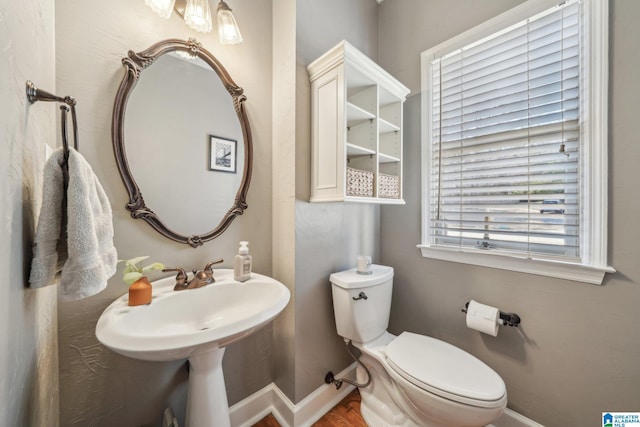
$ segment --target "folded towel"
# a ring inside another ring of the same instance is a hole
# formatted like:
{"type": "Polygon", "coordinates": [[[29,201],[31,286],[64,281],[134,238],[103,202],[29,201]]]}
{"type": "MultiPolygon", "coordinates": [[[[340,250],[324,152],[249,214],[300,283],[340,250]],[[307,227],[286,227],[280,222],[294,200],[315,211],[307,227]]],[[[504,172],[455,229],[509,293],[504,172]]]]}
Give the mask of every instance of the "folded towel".
{"type": "Polygon", "coordinates": [[[116,272],[117,254],[113,242],[112,212],[107,196],[88,162],[75,150],[70,147],[68,163],[68,185],[65,198],[63,169],[64,161],[64,153],[62,149],[55,150],[45,165],[44,174],[43,202],[37,227],[30,280],[31,287],[40,287],[55,283],[59,276],[60,281],[59,294],[61,300],[76,300],[96,294],[106,288],[108,279],[116,272]]]}
{"type": "Polygon", "coordinates": [[[61,231],[67,229],[63,223],[66,219],[66,207],[62,207],[66,200],[64,193],[64,180],[62,168],[64,161],[62,150],[56,150],[49,158],[44,166],[42,205],[38,221],[34,246],[34,257],[31,264],[31,270],[29,282],[31,287],[42,287],[54,283],[61,270],[67,255],[63,253],[66,249],[66,233],[61,236],[61,231]]]}

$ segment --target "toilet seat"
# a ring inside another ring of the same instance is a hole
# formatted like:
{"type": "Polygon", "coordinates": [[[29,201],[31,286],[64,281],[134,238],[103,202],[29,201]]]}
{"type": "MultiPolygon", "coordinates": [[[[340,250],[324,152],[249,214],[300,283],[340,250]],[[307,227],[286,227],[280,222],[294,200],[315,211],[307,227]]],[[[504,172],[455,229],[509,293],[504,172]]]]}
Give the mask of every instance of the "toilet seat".
{"type": "Polygon", "coordinates": [[[505,384],[499,375],[488,366],[472,355],[455,346],[434,338],[407,332],[403,332],[386,346],[384,351],[388,365],[402,377],[414,385],[426,391],[447,399],[473,406],[488,408],[495,408],[504,405],[504,399],[506,392],[505,384]]]}

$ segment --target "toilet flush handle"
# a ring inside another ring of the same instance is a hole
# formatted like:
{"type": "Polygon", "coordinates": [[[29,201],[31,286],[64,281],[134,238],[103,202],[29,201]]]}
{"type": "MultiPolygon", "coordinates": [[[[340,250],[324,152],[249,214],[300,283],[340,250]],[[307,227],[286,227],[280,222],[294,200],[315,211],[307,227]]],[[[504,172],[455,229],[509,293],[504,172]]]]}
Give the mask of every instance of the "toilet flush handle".
{"type": "Polygon", "coordinates": [[[353,297],[351,298],[355,301],[363,299],[366,300],[368,299],[367,295],[363,292],[360,292],[358,296],[359,297],[353,297]]]}

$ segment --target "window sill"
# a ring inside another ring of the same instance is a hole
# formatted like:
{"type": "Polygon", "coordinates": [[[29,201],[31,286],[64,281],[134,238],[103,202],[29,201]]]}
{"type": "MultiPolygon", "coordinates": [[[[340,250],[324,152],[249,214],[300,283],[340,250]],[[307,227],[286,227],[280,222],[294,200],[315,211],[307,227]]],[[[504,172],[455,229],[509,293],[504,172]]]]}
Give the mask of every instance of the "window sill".
{"type": "Polygon", "coordinates": [[[437,247],[417,245],[425,258],[462,263],[544,276],[583,282],[601,286],[605,273],[613,273],[617,270],[610,266],[594,266],[582,264],[562,262],[542,259],[533,259],[487,253],[482,253],[437,247]]]}

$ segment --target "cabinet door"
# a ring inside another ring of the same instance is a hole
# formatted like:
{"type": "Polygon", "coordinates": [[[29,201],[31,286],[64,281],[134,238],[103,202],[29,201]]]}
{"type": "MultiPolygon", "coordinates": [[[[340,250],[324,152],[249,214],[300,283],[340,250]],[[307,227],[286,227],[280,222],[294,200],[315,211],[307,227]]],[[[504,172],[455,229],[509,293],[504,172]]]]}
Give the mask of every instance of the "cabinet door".
{"type": "Polygon", "coordinates": [[[319,78],[312,83],[312,115],[313,119],[312,136],[312,190],[311,201],[339,201],[344,199],[345,189],[345,144],[346,134],[345,111],[344,68],[340,66],[319,78]]]}

